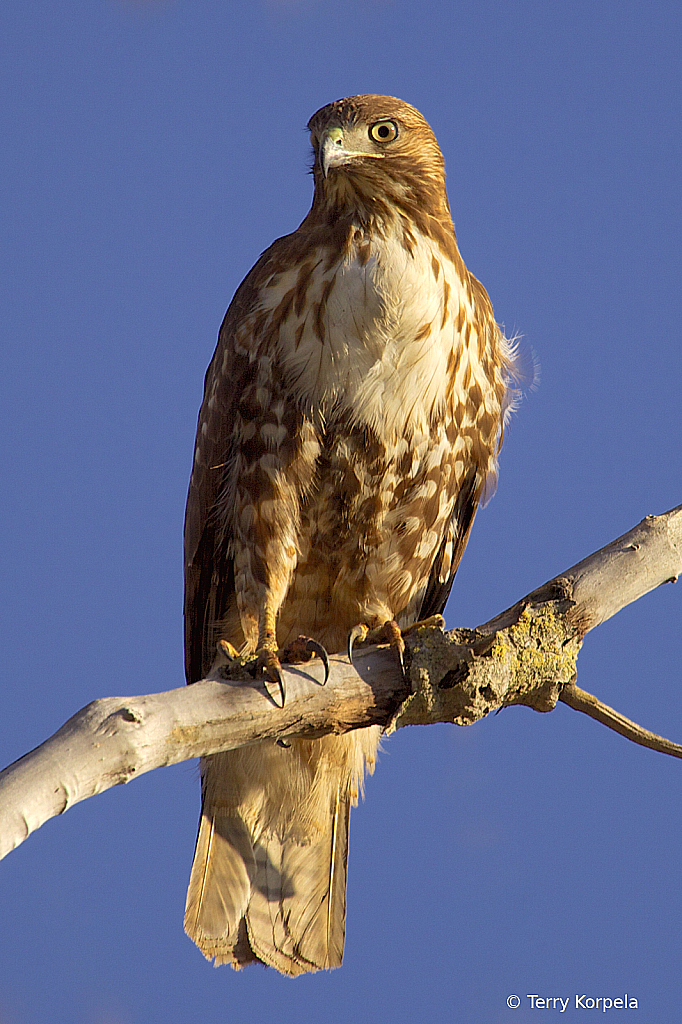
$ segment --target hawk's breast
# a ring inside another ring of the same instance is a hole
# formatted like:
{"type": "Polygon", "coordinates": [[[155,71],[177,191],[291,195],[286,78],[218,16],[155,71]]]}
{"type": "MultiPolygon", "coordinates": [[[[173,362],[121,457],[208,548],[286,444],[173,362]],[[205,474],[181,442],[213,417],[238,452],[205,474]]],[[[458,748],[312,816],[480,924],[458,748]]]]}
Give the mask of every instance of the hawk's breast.
{"type": "MultiPolygon", "coordinates": [[[[369,427],[385,440],[402,437],[414,430],[422,430],[443,412],[448,394],[448,378],[462,354],[462,341],[456,323],[460,307],[467,307],[470,301],[452,264],[445,260],[433,241],[417,234],[409,251],[398,234],[368,238],[357,229],[344,254],[330,264],[322,254],[307,281],[305,298],[280,325],[277,348],[280,364],[306,412],[327,420],[340,412],[349,414],[355,424],[369,427]]],[[[266,291],[265,301],[276,309],[285,295],[300,286],[300,271],[290,270],[274,278],[266,291]]]]}

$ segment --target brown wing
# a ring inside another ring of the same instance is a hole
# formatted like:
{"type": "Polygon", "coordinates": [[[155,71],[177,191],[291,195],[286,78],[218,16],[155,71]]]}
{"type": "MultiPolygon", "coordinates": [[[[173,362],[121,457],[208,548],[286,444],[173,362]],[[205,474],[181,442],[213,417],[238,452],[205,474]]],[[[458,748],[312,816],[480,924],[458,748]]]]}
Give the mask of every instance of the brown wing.
{"type": "Polygon", "coordinates": [[[185,597],[184,601],[186,677],[188,684],[202,678],[209,667],[213,654],[209,652],[212,623],[225,615],[234,590],[231,560],[228,553],[228,539],[222,536],[215,512],[225,477],[225,468],[231,461],[231,438],[235,415],[234,395],[238,392],[248,368],[243,359],[237,359],[232,340],[230,307],[221,328],[218,345],[206,375],[204,399],[199,416],[194,464],[189,486],[185,524],[185,597]],[[233,374],[222,372],[225,354],[233,374]],[[215,394],[214,407],[209,408],[209,398],[215,394]]]}
{"type": "MultiPolygon", "coordinates": [[[[452,515],[433,563],[419,618],[443,613],[460,562],[464,552],[481,498],[487,502],[494,492],[496,479],[496,457],[502,445],[503,429],[499,409],[488,415],[482,404],[482,395],[478,389],[478,404],[474,399],[473,387],[465,397],[471,422],[475,424],[480,432],[477,441],[473,446],[472,459],[460,484],[452,515]]],[[[510,347],[495,321],[491,302],[483,285],[463,267],[470,291],[477,320],[477,333],[479,338],[487,337],[495,340],[496,356],[502,371],[498,381],[499,397],[502,404],[506,392],[508,403],[517,393],[510,386],[511,380],[518,376],[516,348],[510,347]]]]}
{"type": "Polygon", "coordinates": [[[257,373],[256,356],[269,347],[272,356],[276,339],[277,317],[284,319],[294,298],[299,302],[306,296],[292,291],[283,304],[270,318],[268,332],[258,331],[257,320],[252,332],[236,340],[240,328],[258,308],[262,289],[272,277],[288,267],[301,265],[305,269],[307,256],[316,243],[316,235],[300,226],[297,231],[276,240],[261,256],[239,287],[227,311],[219,333],[217,346],[205,378],[204,399],[199,413],[195,459],[188,492],[185,523],[185,657],[187,682],[194,682],[205,675],[214,659],[216,637],[212,625],[227,619],[227,628],[222,631],[238,647],[242,633],[236,606],[229,536],[223,523],[218,523],[219,504],[233,456],[232,439],[239,397],[257,373]]]}
{"type": "Polygon", "coordinates": [[[465,477],[457,497],[451,518],[435,558],[418,618],[423,619],[436,614],[442,614],[448,599],[458,567],[465,549],[478,506],[482,487],[482,480],[477,468],[473,466],[465,477]]]}
{"type": "Polygon", "coordinates": [[[237,349],[235,338],[238,327],[258,303],[259,287],[291,246],[292,235],[277,239],[262,255],[239,287],[226,313],[219,333],[217,346],[205,376],[204,397],[198,419],[194,466],[191,475],[186,508],[184,542],[185,560],[185,591],[184,602],[186,679],[191,683],[203,678],[212,664],[215,654],[215,624],[229,620],[227,634],[236,647],[240,644],[241,629],[236,603],[229,533],[224,520],[219,522],[220,501],[234,454],[233,434],[239,396],[254,378],[257,339],[252,339],[252,350],[237,349]]]}

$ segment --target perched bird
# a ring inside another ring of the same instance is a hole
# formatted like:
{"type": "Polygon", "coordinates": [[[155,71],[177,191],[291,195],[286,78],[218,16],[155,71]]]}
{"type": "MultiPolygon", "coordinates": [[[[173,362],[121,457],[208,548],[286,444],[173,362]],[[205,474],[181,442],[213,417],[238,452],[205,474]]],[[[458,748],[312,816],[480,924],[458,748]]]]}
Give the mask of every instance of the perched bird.
{"type": "MultiPolygon", "coordinates": [[[[226,314],[205,383],[186,513],[186,665],[189,684],[209,673],[219,640],[256,659],[267,680],[278,682],[280,661],[302,636],[334,653],[345,649],[348,639],[383,629],[400,646],[400,630],[443,610],[479,503],[494,482],[505,417],[512,401],[516,354],[495,321],[487,291],[466,269],[459,253],[445,188],[444,161],[432,129],[415,107],[389,96],[363,95],[337,100],[318,111],[309,122],[314,158],[314,199],[299,229],[271,244],[241,284],[226,314]]],[[[349,815],[361,789],[365,769],[373,771],[380,730],[374,727],[283,746],[269,741],[202,759],[202,811],[187,900],[185,929],[207,958],[238,968],[256,960],[289,975],[340,966],[344,948],[349,815]]]]}

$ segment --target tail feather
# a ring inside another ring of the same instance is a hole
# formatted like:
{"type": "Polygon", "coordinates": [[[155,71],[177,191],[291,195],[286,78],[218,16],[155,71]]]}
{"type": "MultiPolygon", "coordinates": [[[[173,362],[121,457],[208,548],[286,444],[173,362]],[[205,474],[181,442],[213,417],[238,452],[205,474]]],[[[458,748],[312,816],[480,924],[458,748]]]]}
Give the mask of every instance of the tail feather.
{"type": "Polygon", "coordinates": [[[184,923],[186,932],[208,957],[214,956],[226,946],[235,944],[238,939],[240,924],[248,905],[255,865],[249,833],[242,820],[210,809],[207,813],[202,813],[187,897],[184,923]]]}
{"type": "Polygon", "coordinates": [[[187,898],[185,929],[207,958],[237,967],[257,960],[289,976],[341,966],[346,920],[346,881],[350,808],[355,801],[365,757],[371,770],[379,732],[369,728],[341,737],[330,736],[313,741],[293,741],[288,750],[267,743],[206,758],[202,764],[204,803],[187,898]]]}
{"type": "Polygon", "coordinates": [[[327,828],[308,844],[289,840],[282,843],[276,836],[262,837],[256,848],[257,872],[246,917],[250,943],[259,958],[285,973],[331,969],[341,965],[344,945],[346,913],[346,877],[350,803],[347,793],[344,798],[337,789],[327,828]]]}
{"type": "Polygon", "coordinates": [[[311,872],[312,864],[308,859],[305,872],[302,865],[299,871],[306,880],[303,900],[299,899],[299,936],[297,950],[300,956],[309,962],[329,969],[341,966],[345,936],[346,906],[346,890],[350,803],[349,794],[337,791],[335,803],[331,817],[331,825],[327,839],[327,844],[318,872],[311,872]]]}

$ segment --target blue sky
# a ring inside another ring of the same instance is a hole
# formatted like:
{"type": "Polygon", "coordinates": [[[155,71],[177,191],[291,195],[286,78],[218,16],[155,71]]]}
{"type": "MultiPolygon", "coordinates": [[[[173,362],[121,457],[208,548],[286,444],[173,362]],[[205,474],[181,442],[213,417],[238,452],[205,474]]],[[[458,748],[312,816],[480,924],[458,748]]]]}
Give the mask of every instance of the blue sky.
{"type": "MultiPolygon", "coordinates": [[[[463,258],[491,294],[498,321],[523,335],[542,363],[541,387],[522,404],[506,441],[496,497],[479,516],[447,610],[448,625],[475,626],[636,523],[682,502],[680,293],[682,218],[680,7],[650,0],[540,2],[331,0],[30,0],[1,11],[0,129],[2,370],[0,381],[2,695],[0,758],[6,764],[38,744],[82,706],[98,696],[150,692],[182,685],[182,520],[203,376],[223,313],[236,287],[262,250],[301,221],[311,200],[306,120],[320,105],[357,92],[389,92],[417,105],[432,124],[445,155],[451,204],[463,258]]],[[[195,766],[180,765],[103,794],[49,823],[0,865],[0,1024],[214,1024],[225,1021],[528,1022],[539,1016],[524,996],[635,996],[639,1024],[677,1019],[682,998],[679,862],[682,767],[561,706],[549,716],[516,707],[466,730],[445,726],[404,730],[389,741],[351,826],[346,957],[341,971],[289,981],[269,971],[212,969],[182,934],[182,914],[200,804],[195,766]]],[[[579,660],[579,684],[652,730],[682,739],[679,657],[681,585],[661,588],[589,635],[579,660]]]]}

